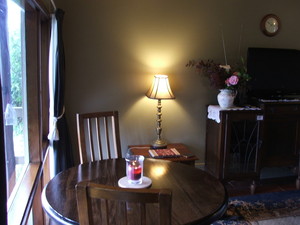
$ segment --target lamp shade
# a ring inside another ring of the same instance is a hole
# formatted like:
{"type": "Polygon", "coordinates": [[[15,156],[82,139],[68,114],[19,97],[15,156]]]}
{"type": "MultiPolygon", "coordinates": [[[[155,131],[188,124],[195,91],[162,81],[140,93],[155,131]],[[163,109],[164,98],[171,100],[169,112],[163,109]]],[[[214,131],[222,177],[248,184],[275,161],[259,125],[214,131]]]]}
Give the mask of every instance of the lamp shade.
{"type": "Polygon", "coordinates": [[[147,97],[153,99],[174,99],[175,97],[171,90],[168,79],[168,76],[166,75],[155,75],[154,78],[152,85],[146,94],[147,97]]]}

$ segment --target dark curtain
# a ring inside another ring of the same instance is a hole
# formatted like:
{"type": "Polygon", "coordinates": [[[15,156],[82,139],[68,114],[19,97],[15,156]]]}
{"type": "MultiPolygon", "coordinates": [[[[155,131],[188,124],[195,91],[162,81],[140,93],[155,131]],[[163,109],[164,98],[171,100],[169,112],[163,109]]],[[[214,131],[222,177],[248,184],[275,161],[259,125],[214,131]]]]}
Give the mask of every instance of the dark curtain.
{"type": "Polygon", "coordinates": [[[64,111],[64,99],[65,77],[65,60],[64,47],[62,35],[62,27],[63,23],[64,11],[60,9],[56,9],[55,15],[57,22],[57,26],[58,44],[56,54],[56,78],[54,98],[54,116],[58,119],[57,123],[57,127],[59,134],[59,141],[53,141],[53,145],[55,166],[55,174],[56,174],[68,168],[73,167],[74,163],[71,144],[66,117],[64,111]]]}

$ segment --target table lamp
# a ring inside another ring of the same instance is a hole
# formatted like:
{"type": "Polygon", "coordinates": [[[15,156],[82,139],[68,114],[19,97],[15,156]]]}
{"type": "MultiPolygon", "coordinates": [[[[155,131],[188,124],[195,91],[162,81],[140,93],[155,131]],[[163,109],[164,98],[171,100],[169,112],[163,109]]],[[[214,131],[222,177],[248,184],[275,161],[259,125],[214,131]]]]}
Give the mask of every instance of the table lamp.
{"type": "Polygon", "coordinates": [[[148,91],[147,90],[146,96],[151,99],[156,99],[158,100],[157,111],[157,126],[156,130],[157,136],[157,140],[152,144],[152,148],[155,149],[162,149],[167,147],[167,143],[165,140],[161,139],[161,132],[162,130],[161,125],[162,121],[161,116],[162,118],[161,107],[162,109],[161,100],[164,99],[174,99],[175,97],[171,90],[168,79],[168,75],[155,75],[154,78],[152,85],[148,91]]]}

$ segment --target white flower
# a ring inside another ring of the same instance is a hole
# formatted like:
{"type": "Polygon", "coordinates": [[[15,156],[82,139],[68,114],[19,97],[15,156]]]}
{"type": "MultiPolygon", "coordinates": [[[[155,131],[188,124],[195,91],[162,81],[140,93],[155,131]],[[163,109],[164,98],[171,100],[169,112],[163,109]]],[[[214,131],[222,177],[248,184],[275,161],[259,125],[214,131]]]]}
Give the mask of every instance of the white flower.
{"type": "Polygon", "coordinates": [[[231,68],[230,65],[219,65],[219,67],[225,69],[228,73],[231,68]]]}

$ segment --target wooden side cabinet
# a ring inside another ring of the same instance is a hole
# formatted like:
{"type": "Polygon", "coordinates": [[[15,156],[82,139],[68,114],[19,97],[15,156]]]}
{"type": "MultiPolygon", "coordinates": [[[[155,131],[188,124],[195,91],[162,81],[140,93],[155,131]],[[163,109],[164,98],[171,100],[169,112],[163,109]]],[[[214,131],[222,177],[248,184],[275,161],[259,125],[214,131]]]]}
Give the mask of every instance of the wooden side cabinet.
{"type": "Polygon", "coordinates": [[[226,181],[240,179],[251,178],[254,180],[259,178],[260,172],[261,149],[263,136],[262,131],[263,120],[264,118],[262,110],[258,109],[255,110],[247,109],[241,110],[220,110],[219,113],[220,122],[219,123],[212,119],[207,119],[206,142],[206,159],[205,164],[206,170],[219,179],[226,181]]]}
{"type": "Polygon", "coordinates": [[[281,167],[288,166],[293,167],[297,167],[299,162],[300,142],[300,102],[270,102],[260,104],[260,106],[264,112],[264,149],[261,162],[263,167],[275,167],[273,166],[281,167]]]}

